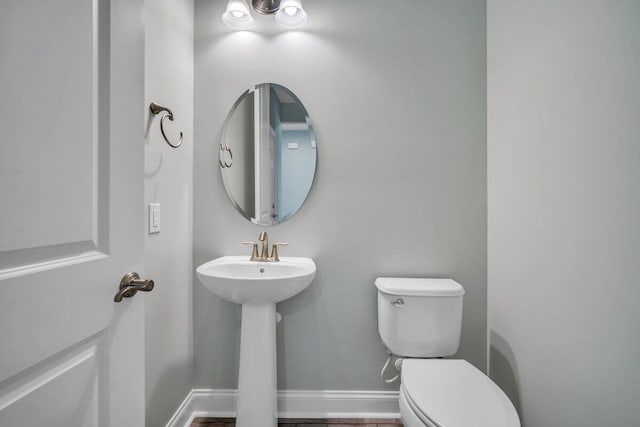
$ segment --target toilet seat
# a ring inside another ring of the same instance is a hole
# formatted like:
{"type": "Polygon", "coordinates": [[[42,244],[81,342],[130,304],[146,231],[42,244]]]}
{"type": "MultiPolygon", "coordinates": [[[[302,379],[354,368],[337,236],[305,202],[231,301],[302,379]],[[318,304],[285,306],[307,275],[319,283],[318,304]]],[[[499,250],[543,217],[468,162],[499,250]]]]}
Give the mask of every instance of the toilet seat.
{"type": "Polygon", "coordinates": [[[442,359],[405,359],[402,366],[401,379],[401,391],[413,413],[427,426],[446,427],[520,427],[519,418],[509,398],[486,375],[464,360],[442,359]]]}

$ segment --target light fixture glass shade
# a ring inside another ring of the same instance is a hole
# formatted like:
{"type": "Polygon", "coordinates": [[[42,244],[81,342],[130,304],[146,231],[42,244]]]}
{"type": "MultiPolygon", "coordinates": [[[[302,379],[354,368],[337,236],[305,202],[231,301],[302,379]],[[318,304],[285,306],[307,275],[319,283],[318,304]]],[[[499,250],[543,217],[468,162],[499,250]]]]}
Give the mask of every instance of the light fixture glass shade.
{"type": "Polygon", "coordinates": [[[255,22],[253,17],[251,16],[249,8],[245,0],[229,0],[225,11],[222,16],[222,19],[224,23],[233,28],[242,29],[246,29],[252,27],[255,22]]]}
{"type": "Polygon", "coordinates": [[[276,14],[276,21],[281,25],[288,27],[302,27],[307,21],[307,14],[303,8],[300,0],[281,0],[280,8],[276,14]]]}

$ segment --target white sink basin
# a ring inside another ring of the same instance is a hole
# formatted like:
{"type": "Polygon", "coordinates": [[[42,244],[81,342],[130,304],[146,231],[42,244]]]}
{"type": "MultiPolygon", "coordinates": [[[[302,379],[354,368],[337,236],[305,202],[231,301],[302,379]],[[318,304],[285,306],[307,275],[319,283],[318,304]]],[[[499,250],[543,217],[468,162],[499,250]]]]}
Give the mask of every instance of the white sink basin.
{"type": "Polygon", "coordinates": [[[250,261],[248,256],[225,256],[206,263],[198,267],[196,271],[201,282],[210,290],[224,299],[242,305],[242,314],[238,390],[236,406],[236,427],[277,427],[276,322],[276,303],[296,295],[309,286],[316,272],[316,266],[312,259],[297,257],[281,257],[279,262],[260,262],[250,261]]]}
{"type": "Polygon", "coordinates": [[[201,282],[210,290],[225,300],[239,304],[252,303],[252,304],[265,302],[276,303],[292,297],[307,288],[315,276],[316,266],[312,259],[300,257],[281,257],[279,262],[261,262],[249,261],[247,256],[225,256],[203,264],[197,268],[197,274],[201,282]]]}

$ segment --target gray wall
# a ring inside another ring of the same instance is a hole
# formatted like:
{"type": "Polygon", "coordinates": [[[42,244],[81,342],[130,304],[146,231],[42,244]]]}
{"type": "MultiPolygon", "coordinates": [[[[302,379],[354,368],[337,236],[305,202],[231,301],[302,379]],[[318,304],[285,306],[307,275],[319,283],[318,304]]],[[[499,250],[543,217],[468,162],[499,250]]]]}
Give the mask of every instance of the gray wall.
{"type": "Polygon", "coordinates": [[[167,131],[175,142],[181,129],[186,139],[180,148],[174,150],[163,141],[159,128],[159,118],[149,117],[145,147],[145,212],[149,202],[161,202],[161,233],[145,237],[145,275],[155,281],[154,291],[144,295],[146,317],[146,392],[147,426],[154,427],[164,425],[192,388],[193,361],[192,306],[192,228],[193,142],[193,0],[146,0],[145,5],[145,96],[146,106],[155,101],[172,109],[175,117],[175,122],[165,121],[167,131]]]}
{"type": "Polygon", "coordinates": [[[640,86],[640,1],[577,0],[520,2],[508,0],[488,0],[488,49],[489,315],[491,376],[508,392],[519,408],[524,427],[573,426],[637,426],[640,418],[640,342],[638,337],[640,289],[640,86]]]}
{"type": "MultiPolygon", "coordinates": [[[[241,241],[256,238],[262,229],[241,217],[228,202],[216,163],[220,135],[227,112],[239,95],[256,82],[274,82],[288,87],[302,100],[314,122],[318,145],[318,171],[312,192],[301,210],[286,223],[267,229],[273,239],[291,243],[280,254],[314,257],[319,271],[307,291],[278,306],[284,320],[278,327],[278,380],[280,389],[329,389],[344,390],[398,388],[384,385],[377,376],[386,355],[377,332],[375,277],[393,275],[455,278],[466,288],[462,341],[458,355],[484,370],[486,361],[486,93],[485,1],[439,1],[407,0],[390,3],[379,0],[360,2],[329,0],[304,1],[310,20],[303,31],[283,31],[270,17],[259,17],[253,31],[231,31],[220,20],[226,1],[195,0],[194,266],[222,255],[250,254],[241,241]]],[[[217,298],[194,279],[195,386],[230,389],[236,387],[240,315],[240,308],[217,298]]]]}

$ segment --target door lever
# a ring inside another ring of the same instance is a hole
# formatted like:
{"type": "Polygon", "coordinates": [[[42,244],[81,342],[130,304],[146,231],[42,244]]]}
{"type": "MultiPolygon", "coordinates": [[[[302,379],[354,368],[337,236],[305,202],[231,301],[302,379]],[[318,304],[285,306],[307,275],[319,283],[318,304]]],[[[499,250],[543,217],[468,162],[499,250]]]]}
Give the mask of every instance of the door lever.
{"type": "Polygon", "coordinates": [[[123,297],[131,297],[135,295],[138,291],[148,292],[154,289],[154,280],[146,280],[140,279],[139,275],[135,272],[131,272],[126,274],[121,280],[118,293],[114,296],[114,302],[121,302],[123,297]]]}

